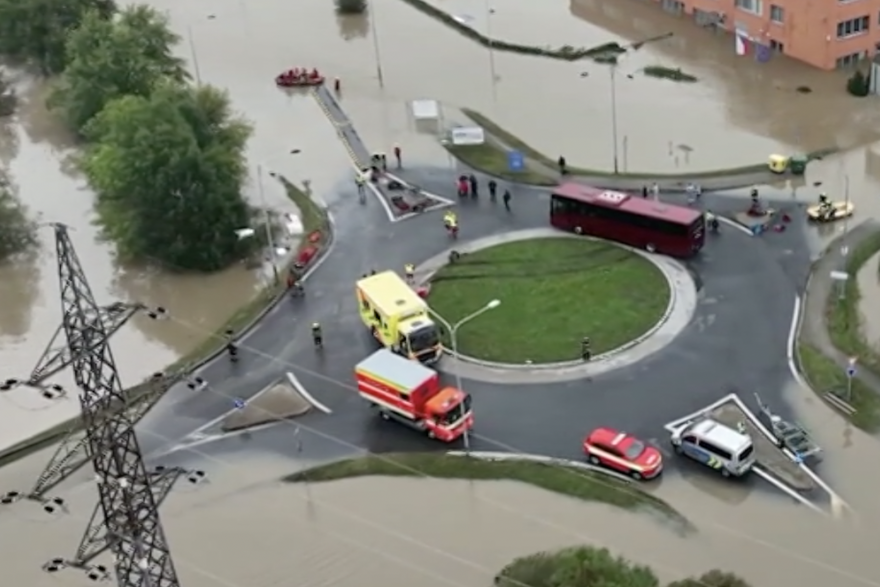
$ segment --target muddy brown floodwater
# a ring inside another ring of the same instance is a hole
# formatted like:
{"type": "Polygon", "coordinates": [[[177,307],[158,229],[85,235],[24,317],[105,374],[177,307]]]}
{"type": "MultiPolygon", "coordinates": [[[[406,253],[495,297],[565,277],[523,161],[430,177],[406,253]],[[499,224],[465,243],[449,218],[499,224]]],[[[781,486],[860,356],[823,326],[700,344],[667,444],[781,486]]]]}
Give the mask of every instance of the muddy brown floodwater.
{"type": "MultiPolygon", "coordinates": [[[[806,587],[878,585],[880,571],[873,561],[876,529],[835,523],[782,500],[756,495],[730,503],[710,496],[684,479],[668,477],[657,492],[697,525],[698,533],[682,537],[653,517],[562,497],[529,486],[508,482],[475,482],[388,478],[367,478],[322,484],[286,484],[275,480],[290,469],[290,461],[248,455],[242,458],[208,463],[212,482],[197,489],[175,491],[163,507],[164,524],[182,583],[191,586],[266,587],[295,581],[304,585],[360,585],[474,587],[490,585],[496,572],[514,557],[583,543],[600,546],[654,568],[662,580],[672,580],[716,568],[731,569],[759,587],[776,587],[783,576],[785,584],[806,587]]],[[[53,522],[41,521],[37,504],[19,503],[3,513],[0,523],[4,534],[17,536],[3,551],[4,576],[19,584],[50,587],[59,579],[39,571],[46,558],[67,554],[75,546],[95,499],[92,482],[63,492],[72,513],[53,522]]],[[[23,479],[36,462],[15,464],[4,477],[10,483],[23,479]]],[[[65,570],[61,576],[68,585],[85,585],[89,581],[79,571],[65,570]]]]}
{"type": "MultiPolygon", "coordinates": [[[[842,76],[815,72],[781,58],[764,65],[733,56],[732,40],[702,31],[635,0],[611,3],[588,0],[536,2],[525,0],[493,3],[491,33],[500,38],[543,45],[595,45],[614,40],[624,43],[674,30],[674,39],[646,46],[620,66],[617,85],[620,150],[626,168],[640,171],[717,168],[764,161],[769,153],[836,145],[846,146],[870,141],[878,135],[872,124],[880,119],[870,102],[849,97],[844,90],[842,76]],[[680,67],[701,79],[693,85],[648,78],[638,73],[644,66],[658,63],[680,67]],[[811,86],[812,94],[799,94],[794,90],[800,85],[811,86]]],[[[199,30],[220,28],[232,36],[244,26],[260,33],[255,43],[270,49],[254,67],[271,62],[273,74],[294,63],[313,65],[344,80],[345,105],[363,135],[374,144],[386,144],[408,135],[407,100],[433,98],[483,111],[551,156],[564,153],[572,163],[610,169],[612,149],[610,83],[607,67],[588,62],[570,63],[494,51],[491,60],[489,51],[400,1],[378,2],[372,9],[370,26],[360,29],[364,36],[341,35],[336,17],[320,2],[277,3],[247,4],[245,25],[236,20],[223,24],[219,17],[199,30]],[[287,35],[290,22],[309,22],[309,35],[287,35]],[[377,61],[381,66],[384,88],[377,80],[377,61]],[[420,59],[411,57],[417,39],[420,59]]],[[[485,1],[457,2],[449,9],[484,15],[485,1]]],[[[235,43],[210,48],[230,60],[247,51],[235,43]]],[[[237,3],[225,0],[212,10],[234,11],[237,3]]],[[[188,10],[189,1],[168,6],[175,13],[188,10]]],[[[197,39],[200,54],[206,44],[197,39]]]]}

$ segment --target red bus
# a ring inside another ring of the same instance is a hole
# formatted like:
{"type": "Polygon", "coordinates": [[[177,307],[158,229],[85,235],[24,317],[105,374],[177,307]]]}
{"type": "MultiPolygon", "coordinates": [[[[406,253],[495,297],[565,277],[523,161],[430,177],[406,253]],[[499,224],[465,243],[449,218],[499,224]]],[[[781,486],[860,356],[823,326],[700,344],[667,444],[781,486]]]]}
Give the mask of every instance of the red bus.
{"type": "Polygon", "coordinates": [[[698,253],[704,244],[705,234],[705,221],[703,213],[696,209],[664,203],[620,192],[605,190],[574,183],[567,183],[556,187],[551,198],[550,222],[555,227],[579,234],[585,234],[616,241],[635,247],[676,257],[689,257],[698,253]]]}

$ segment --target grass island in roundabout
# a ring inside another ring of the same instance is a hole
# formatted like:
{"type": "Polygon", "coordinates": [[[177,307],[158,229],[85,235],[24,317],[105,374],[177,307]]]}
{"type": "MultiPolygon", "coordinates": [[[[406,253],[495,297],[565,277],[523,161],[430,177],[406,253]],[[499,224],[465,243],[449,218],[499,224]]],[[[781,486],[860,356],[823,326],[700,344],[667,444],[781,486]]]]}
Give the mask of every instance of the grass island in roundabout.
{"type": "Polygon", "coordinates": [[[583,337],[589,337],[593,356],[624,346],[651,330],[666,313],[670,298],[669,284],[661,270],[644,256],[609,242],[583,238],[551,237],[510,242],[462,254],[458,261],[444,266],[432,277],[429,301],[433,310],[453,326],[493,300],[502,302],[462,325],[456,334],[458,350],[462,355],[486,361],[516,364],[552,363],[579,359],[583,337]]]}

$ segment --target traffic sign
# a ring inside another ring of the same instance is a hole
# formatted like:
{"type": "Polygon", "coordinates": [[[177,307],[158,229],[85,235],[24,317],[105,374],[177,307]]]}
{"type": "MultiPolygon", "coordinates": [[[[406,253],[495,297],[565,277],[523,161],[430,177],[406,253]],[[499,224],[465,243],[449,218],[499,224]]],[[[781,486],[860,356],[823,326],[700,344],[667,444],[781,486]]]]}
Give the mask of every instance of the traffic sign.
{"type": "Polygon", "coordinates": [[[524,157],[522,153],[518,151],[512,150],[507,153],[508,170],[513,171],[523,171],[525,167],[524,157]]]}
{"type": "Polygon", "coordinates": [[[846,370],[846,373],[849,378],[853,378],[857,373],[856,364],[857,358],[853,357],[849,359],[849,363],[846,370]]]}
{"type": "Polygon", "coordinates": [[[245,408],[245,401],[239,398],[235,398],[234,403],[234,408],[239,410],[245,408]]]}

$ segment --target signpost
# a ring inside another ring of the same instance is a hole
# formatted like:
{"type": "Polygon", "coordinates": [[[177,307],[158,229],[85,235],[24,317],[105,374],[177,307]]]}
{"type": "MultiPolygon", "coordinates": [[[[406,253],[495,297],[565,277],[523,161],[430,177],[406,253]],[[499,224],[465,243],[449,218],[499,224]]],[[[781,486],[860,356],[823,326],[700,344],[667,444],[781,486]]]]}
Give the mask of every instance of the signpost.
{"type": "Polygon", "coordinates": [[[857,373],[856,365],[857,359],[856,357],[850,357],[848,365],[846,370],[847,380],[847,401],[850,402],[852,401],[852,382],[857,373]]]}
{"type": "Polygon", "coordinates": [[[508,170],[518,172],[525,170],[525,163],[523,154],[518,151],[512,150],[507,153],[508,170]]]}

